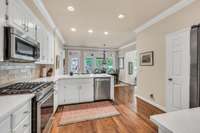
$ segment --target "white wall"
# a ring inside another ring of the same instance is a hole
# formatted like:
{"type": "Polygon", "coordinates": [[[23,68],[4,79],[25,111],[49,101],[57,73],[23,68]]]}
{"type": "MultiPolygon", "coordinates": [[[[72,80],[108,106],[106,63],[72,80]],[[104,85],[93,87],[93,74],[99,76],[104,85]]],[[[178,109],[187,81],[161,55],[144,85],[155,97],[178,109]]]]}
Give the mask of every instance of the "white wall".
{"type": "Polygon", "coordinates": [[[132,73],[134,74],[130,75],[128,73],[128,62],[133,62],[135,58],[136,52],[136,44],[132,44],[134,45],[131,45],[127,47],[123,48],[119,50],[119,57],[124,57],[124,69],[120,69],[119,72],[119,80],[123,82],[125,82],[131,84],[135,84],[135,80],[136,74],[132,73]]]}
{"type": "Polygon", "coordinates": [[[55,75],[59,75],[64,74],[63,61],[63,60],[65,57],[65,53],[63,52],[65,52],[63,48],[63,44],[61,42],[58,38],[58,37],[55,36],[54,39],[55,39],[54,42],[55,52],[54,50],[55,56],[55,62],[54,66],[55,70],[55,75]],[[56,67],[56,56],[59,55],[60,56],[60,60],[59,65],[60,63],[59,67],[60,66],[57,70],[56,67]]]}
{"type": "Polygon", "coordinates": [[[198,0],[187,7],[186,7],[180,11],[172,15],[153,25],[137,35],[137,47],[138,53],[140,53],[146,51],[154,51],[154,62],[155,60],[154,66],[143,66],[139,68],[138,79],[138,80],[137,84],[138,88],[136,93],[144,98],[152,101],[160,105],[165,107],[166,105],[165,97],[166,95],[166,87],[165,83],[166,79],[166,42],[165,38],[168,33],[170,33],[192,26],[192,25],[200,23],[200,0],[198,0]],[[150,99],[150,94],[154,94],[154,99],[150,99]]]}

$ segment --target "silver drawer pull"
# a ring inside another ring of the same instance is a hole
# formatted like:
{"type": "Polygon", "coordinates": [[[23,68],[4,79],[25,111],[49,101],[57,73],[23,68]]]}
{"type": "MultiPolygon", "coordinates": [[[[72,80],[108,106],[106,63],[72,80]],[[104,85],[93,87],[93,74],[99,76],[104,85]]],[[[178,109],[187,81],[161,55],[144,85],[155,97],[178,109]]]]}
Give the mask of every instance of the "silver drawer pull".
{"type": "Polygon", "coordinates": [[[28,114],[29,112],[30,111],[25,111],[24,114],[28,114]]]}

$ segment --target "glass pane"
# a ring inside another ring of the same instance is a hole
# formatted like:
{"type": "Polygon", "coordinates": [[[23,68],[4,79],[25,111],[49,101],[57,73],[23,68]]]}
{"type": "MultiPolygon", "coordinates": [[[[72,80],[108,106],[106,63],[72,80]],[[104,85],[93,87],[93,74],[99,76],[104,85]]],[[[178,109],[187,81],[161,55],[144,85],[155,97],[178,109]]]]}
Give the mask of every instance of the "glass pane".
{"type": "Polygon", "coordinates": [[[107,69],[112,69],[113,67],[113,62],[112,57],[108,58],[106,60],[106,65],[107,69]]]}
{"type": "Polygon", "coordinates": [[[80,64],[79,58],[71,58],[71,72],[75,73],[79,73],[79,62],[80,64]]]}
{"type": "Polygon", "coordinates": [[[103,58],[96,58],[96,68],[102,68],[103,62],[103,58]]]}
{"type": "Polygon", "coordinates": [[[87,57],[85,60],[85,69],[86,73],[92,73],[93,69],[93,58],[91,57],[87,57]]]}

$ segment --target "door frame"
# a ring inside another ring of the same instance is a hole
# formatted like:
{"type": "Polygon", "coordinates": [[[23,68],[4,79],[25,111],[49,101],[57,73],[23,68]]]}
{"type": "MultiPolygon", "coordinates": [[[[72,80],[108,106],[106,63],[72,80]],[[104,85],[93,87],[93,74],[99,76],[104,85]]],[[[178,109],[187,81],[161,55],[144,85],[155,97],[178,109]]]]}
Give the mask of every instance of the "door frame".
{"type": "Polygon", "coordinates": [[[165,85],[166,83],[165,88],[166,86],[165,90],[165,94],[166,106],[166,111],[168,112],[172,111],[170,107],[170,101],[169,97],[170,93],[168,88],[169,88],[168,82],[169,82],[168,80],[169,68],[168,64],[171,60],[168,55],[169,55],[169,42],[168,38],[171,36],[186,32],[187,32],[189,39],[187,45],[184,46],[184,49],[186,49],[186,61],[188,65],[187,66],[185,71],[187,76],[185,78],[186,82],[187,80],[186,85],[188,86],[186,92],[187,90],[188,96],[187,94],[186,100],[188,101],[186,106],[187,106],[188,109],[189,107],[189,95],[190,91],[189,93],[190,73],[190,29],[192,28],[188,27],[186,28],[185,28],[175,32],[169,33],[165,36],[166,42],[166,70],[165,85]]]}

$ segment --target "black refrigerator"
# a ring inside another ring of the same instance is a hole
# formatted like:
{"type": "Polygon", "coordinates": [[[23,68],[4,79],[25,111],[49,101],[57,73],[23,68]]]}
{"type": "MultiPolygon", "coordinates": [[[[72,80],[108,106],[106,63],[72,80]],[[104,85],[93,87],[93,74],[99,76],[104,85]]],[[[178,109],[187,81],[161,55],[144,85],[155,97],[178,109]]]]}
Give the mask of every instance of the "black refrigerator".
{"type": "Polygon", "coordinates": [[[199,107],[200,107],[200,25],[193,25],[191,29],[190,46],[190,108],[199,107]]]}

